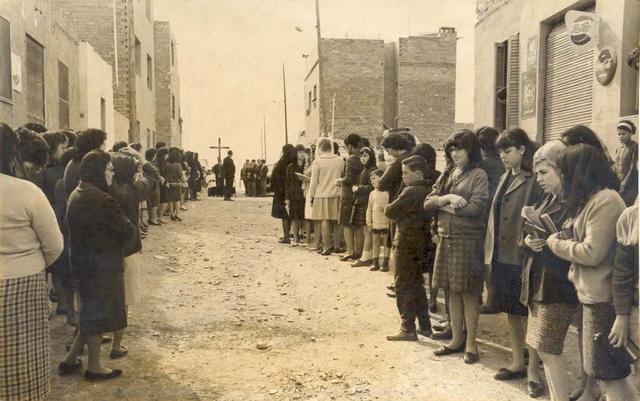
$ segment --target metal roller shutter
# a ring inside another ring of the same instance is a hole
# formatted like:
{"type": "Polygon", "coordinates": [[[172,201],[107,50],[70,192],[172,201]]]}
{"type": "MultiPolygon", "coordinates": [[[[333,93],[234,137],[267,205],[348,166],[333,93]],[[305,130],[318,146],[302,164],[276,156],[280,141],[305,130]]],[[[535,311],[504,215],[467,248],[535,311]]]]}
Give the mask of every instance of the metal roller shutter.
{"type": "Polygon", "coordinates": [[[507,79],[507,93],[506,116],[506,129],[508,130],[519,127],[519,78],[520,80],[519,63],[520,52],[519,43],[519,34],[511,36],[508,41],[508,56],[507,79]]]}
{"type": "Polygon", "coordinates": [[[593,50],[577,56],[573,53],[565,24],[561,22],[552,29],[547,38],[547,55],[545,85],[544,120],[544,141],[559,139],[562,132],[577,124],[590,125],[592,117],[593,77],[593,50]]]}

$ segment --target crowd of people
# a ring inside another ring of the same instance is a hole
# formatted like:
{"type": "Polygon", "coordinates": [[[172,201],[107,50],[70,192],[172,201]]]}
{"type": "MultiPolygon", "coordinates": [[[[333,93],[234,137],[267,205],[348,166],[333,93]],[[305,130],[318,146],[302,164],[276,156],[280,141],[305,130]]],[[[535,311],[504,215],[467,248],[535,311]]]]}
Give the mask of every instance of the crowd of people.
{"type": "Polygon", "coordinates": [[[87,350],[88,362],[84,376],[87,380],[99,381],[117,378],[123,370],[104,367],[99,352],[103,344],[111,343],[110,359],[124,358],[129,351],[123,342],[127,321],[127,308],[141,301],[140,276],[140,255],[145,237],[151,226],[158,226],[181,221],[180,215],[188,201],[197,201],[205,175],[197,154],[160,143],[142,153],[141,145],[117,141],[109,151],[104,148],[108,133],[98,129],[88,129],[77,133],[70,130],[50,132],[41,124],[31,123],[14,129],[0,122],[0,187],[2,194],[0,225],[2,236],[0,243],[0,312],[4,323],[0,328],[0,400],[42,400],[48,395],[50,384],[50,342],[49,321],[51,300],[56,304],[55,314],[66,315],[66,325],[76,330],[69,342],[65,358],[57,365],[60,376],[74,374],[81,369],[80,355],[87,350]]]}
{"type": "Polygon", "coordinates": [[[285,145],[270,177],[274,194],[271,216],[282,221],[283,235],[278,242],[303,247],[323,255],[337,254],[354,268],[367,267],[372,271],[393,271],[394,281],[387,296],[395,298],[401,321],[399,332],[386,338],[390,341],[417,341],[419,335],[445,342],[433,352],[438,357],[460,354],[467,365],[480,361],[477,342],[479,313],[504,313],[508,317],[511,358],[493,376],[497,380],[527,379],[527,394],[535,399],[545,392],[540,367],[541,363],[552,401],[596,401],[606,391],[608,401],[638,401],[637,391],[629,377],[640,346],[638,314],[638,145],[633,139],[637,127],[626,119],[615,126],[620,143],[613,160],[594,130],[580,124],[565,131],[561,140],[551,140],[540,146],[519,128],[500,133],[491,127],[455,132],[443,144],[446,164],[442,172],[436,169],[437,152],[428,144],[418,143],[408,129],[386,134],[378,150],[358,134],[349,134],[342,144],[326,136],[310,147],[285,145]],[[572,393],[566,364],[562,355],[566,336],[571,323],[578,327],[582,376],[572,393]],[[438,311],[438,290],[443,290],[447,320],[432,323],[429,314],[438,311]],[[340,147],[346,148],[348,155],[340,156],[340,147]]]}
{"type": "Polygon", "coordinates": [[[245,190],[245,195],[248,197],[263,197],[267,196],[267,179],[269,170],[266,164],[266,160],[262,159],[254,160],[256,159],[249,160],[247,159],[240,172],[240,178],[243,183],[245,190]]]}

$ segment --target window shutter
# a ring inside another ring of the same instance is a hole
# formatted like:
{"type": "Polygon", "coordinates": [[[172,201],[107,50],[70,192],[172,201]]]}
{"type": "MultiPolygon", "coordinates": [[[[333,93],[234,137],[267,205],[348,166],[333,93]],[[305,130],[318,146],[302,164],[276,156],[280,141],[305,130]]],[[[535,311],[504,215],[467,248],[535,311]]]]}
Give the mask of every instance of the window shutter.
{"type": "Polygon", "coordinates": [[[500,133],[505,127],[506,117],[504,111],[504,105],[498,101],[498,91],[506,86],[506,65],[507,47],[505,42],[496,44],[496,70],[494,94],[494,113],[495,117],[494,122],[494,126],[500,133]]]}
{"type": "Polygon", "coordinates": [[[506,79],[507,87],[506,120],[506,129],[508,130],[519,127],[519,58],[520,54],[519,37],[519,33],[510,37],[508,41],[508,58],[507,75],[506,79]]]}

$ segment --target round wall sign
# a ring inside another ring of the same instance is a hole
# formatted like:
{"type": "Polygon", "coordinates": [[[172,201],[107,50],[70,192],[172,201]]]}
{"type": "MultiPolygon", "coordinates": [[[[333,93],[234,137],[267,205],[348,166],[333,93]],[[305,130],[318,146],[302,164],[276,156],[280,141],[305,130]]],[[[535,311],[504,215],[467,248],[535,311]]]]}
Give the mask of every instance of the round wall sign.
{"type": "Polygon", "coordinates": [[[612,80],[615,74],[617,63],[616,54],[614,49],[610,47],[604,47],[599,53],[594,70],[596,75],[597,81],[602,85],[608,85],[612,80]]]}

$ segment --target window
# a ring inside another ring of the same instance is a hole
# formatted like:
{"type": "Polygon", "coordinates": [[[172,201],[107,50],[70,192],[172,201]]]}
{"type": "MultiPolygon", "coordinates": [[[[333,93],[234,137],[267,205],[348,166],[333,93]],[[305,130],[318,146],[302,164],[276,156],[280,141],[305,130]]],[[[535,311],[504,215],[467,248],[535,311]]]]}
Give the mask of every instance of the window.
{"type": "Polygon", "coordinates": [[[12,79],[11,56],[10,35],[10,23],[0,16],[0,54],[5,55],[0,58],[0,99],[11,101],[12,97],[12,79]]]}
{"type": "Polygon", "coordinates": [[[151,135],[151,130],[148,128],[147,127],[146,140],[147,148],[151,148],[152,144],[151,135]]]}
{"type": "Polygon", "coordinates": [[[506,111],[507,89],[507,58],[508,42],[506,41],[496,44],[496,54],[495,52],[496,62],[494,96],[494,126],[497,131],[502,133],[506,128],[506,111]]]}
{"type": "Polygon", "coordinates": [[[307,111],[307,115],[310,114],[311,109],[312,105],[312,93],[310,90],[308,93],[308,100],[307,111]]]}
{"type": "Polygon", "coordinates": [[[26,40],[26,59],[27,70],[26,85],[27,111],[29,119],[34,122],[45,123],[45,117],[44,110],[45,106],[44,93],[44,70],[43,47],[31,37],[27,35],[26,40]]]}
{"type": "Polygon", "coordinates": [[[137,75],[141,75],[141,44],[138,38],[136,36],[135,41],[135,70],[137,75]]]}
{"type": "Polygon", "coordinates": [[[69,112],[69,70],[67,66],[58,60],[58,100],[59,122],[59,128],[62,129],[70,128],[69,112]]]}
{"type": "Polygon", "coordinates": [[[172,119],[175,119],[175,97],[173,94],[171,97],[172,104],[172,119]]]}
{"type": "Polygon", "coordinates": [[[136,136],[138,136],[138,140],[140,140],[141,132],[141,125],[139,120],[136,120],[135,133],[136,136]]]}
{"type": "Polygon", "coordinates": [[[103,98],[100,99],[101,109],[101,129],[104,131],[106,131],[106,100],[103,98]]]}
{"type": "Polygon", "coordinates": [[[150,90],[154,87],[152,85],[153,73],[153,62],[151,56],[147,55],[147,85],[150,90]]]}
{"type": "Polygon", "coordinates": [[[175,59],[174,61],[175,53],[175,45],[173,41],[171,41],[170,44],[170,51],[171,65],[174,66],[175,66],[175,59]]]}
{"type": "Polygon", "coordinates": [[[314,84],[313,91],[313,102],[315,103],[317,100],[317,84],[314,84]]]}
{"type": "Polygon", "coordinates": [[[151,0],[146,0],[146,8],[145,13],[146,11],[146,16],[149,22],[151,22],[152,21],[151,16],[151,0]]]}

